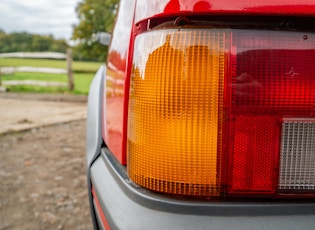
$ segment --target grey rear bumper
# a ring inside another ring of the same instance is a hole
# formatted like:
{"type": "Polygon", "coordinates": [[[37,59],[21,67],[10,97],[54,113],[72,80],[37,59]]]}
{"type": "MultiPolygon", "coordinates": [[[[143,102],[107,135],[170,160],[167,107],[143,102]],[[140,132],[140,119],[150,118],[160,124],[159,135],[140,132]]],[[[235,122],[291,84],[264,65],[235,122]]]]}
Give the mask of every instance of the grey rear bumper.
{"type": "Polygon", "coordinates": [[[134,185],[127,177],[124,167],[117,163],[107,149],[103,148],[101,154],[95,161],[91,167],[91,181],[97,197],[108,222],[112,229],[243,229],[313,229],[315,225],[315,205],[314,200],[299,203],[293,202],[272,203],[264,202],[220,202],[210,201],[206,202],[194,201],[184,201],[166,198],[157,194],[147,191],[134,185]]]}

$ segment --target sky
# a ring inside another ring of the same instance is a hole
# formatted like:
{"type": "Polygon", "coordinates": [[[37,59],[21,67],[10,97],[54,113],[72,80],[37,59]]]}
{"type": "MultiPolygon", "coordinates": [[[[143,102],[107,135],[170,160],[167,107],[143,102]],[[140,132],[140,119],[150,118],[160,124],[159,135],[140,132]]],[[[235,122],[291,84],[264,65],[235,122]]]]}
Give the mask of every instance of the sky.
{"type": "Polygon", "coordinates": [[[0,29],[4,30],[6,33],[19,32],[27,32],[35,34],[48,35],[52,35],[56,38],[70,40],[72,33],[72,25],[79,23],[75,12],[75,8],[79,2],[84,0],[0,0],[0,29]]]}

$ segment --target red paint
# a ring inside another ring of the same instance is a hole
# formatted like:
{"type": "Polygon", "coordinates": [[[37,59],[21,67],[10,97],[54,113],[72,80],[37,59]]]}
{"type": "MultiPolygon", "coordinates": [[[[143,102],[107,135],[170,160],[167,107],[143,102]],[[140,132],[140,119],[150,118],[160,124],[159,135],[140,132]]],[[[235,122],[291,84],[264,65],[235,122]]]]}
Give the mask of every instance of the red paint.
{"type": "Polygon", "coordinates": [[[290,15],[294,14],[296,16],[301,15],[308,16],[306,15],[312,16],[315,12],[315,2],[311,0],[241,0],[171,0],[137,0],[135,20],[136,23],[149,18],[162,16],[166,16],[188,14],[198,14],[203,13],[218,14],[251,15],[290,15]]]}
{"type": "Polygon", "coordinates": [[[92,190],[91,188],[92,195],[96,205],[96,207],[100,216],[102,223],[102,225],[106,228],[104,229],[109,230],[111,229],[106,218],[104,213],[103,212],[95,191],[93,187],[92,186],[92,190]]]}
{"type": "MultiPolygon", "coordinates": [[[[123,127],[122,146],[122,150],[120,162],[124,165],[128,164],[127,163],[127,142],[128,124],[128,120],[129,100],[130,80],[131,70],[132,72],[132,65],[134,42],[133,44],[136,34],[133,32],[130,37],[130,42],[129,49],[128,51],[130,55],[128,55],[128,66],[126,69],[126,78],[124,91],[125,95],[124,100],[123,122],[123,127]]],[[[136,29],[133,25],[132,30],[133,31],[137,30],[136,29]]]]}
{"type": "Polygon", "coordinates": [[[130,68],[129,64],[127,68],[128,53],[131,46],[129,45],[133,19],[133,13],[134,1],[132,0],[122,0],[120,4],[118,16],[112,36],[112,41],[109,48],[109,52],[107,62],[107,68],[105,82],[104,103],[105,113],[103,110],[103,124],[102,135],[106,144],[117,159],[124,165],[126,161],[125,146],[125,141],[123,141],[123,132],[125,113],[124,115],[125,105],[125,85],[127,77],[128,68],[130,68]]]}

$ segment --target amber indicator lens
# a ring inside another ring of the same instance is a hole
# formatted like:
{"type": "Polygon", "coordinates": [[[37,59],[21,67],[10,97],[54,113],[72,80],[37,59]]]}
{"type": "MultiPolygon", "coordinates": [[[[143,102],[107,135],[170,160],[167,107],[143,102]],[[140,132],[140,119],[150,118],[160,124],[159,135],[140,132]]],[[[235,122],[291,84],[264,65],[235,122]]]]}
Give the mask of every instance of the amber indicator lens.
{"type": "Polygon", "coordinates": [[[223,108],[223,89],[225,57],[225,33],[221,30],[212,29],[184,30],[171,29],[149,32],[136,37],[129,103],[128,140],[128,172],[131,179],[138,184],[148,189],[160,192],[185,195],[208,196],[218,196],[220,192],[221,139],[223,108]]]}

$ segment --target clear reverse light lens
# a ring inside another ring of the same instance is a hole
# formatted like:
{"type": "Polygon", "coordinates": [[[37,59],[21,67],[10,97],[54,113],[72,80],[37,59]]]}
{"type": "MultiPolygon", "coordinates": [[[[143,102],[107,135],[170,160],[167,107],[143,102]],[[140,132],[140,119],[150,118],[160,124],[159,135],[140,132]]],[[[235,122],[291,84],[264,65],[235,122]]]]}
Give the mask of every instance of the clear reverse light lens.
{"type": "Polygon", "coordinates": [[[310,120],[302,121],[292,121],[288,120],[283,122],[282,127],[280,166],[279,185],[279,189],[285,192],[306,192],[315,191],[315,118],[310,120]]]}

